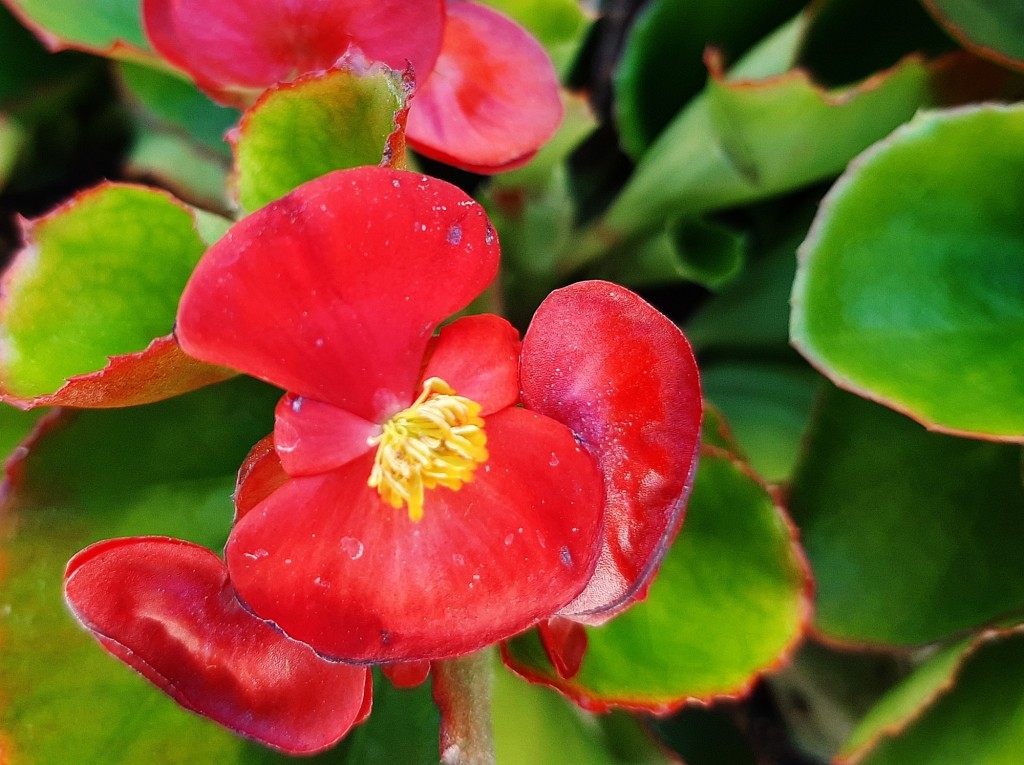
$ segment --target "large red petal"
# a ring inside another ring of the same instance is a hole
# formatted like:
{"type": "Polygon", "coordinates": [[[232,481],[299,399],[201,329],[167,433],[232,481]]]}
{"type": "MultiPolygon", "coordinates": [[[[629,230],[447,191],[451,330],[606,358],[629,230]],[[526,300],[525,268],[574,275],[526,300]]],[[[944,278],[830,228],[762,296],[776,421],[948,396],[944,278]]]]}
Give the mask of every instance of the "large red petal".
{"type": "Polygon", "coordinates": [[[236,522],[285,483],[289,477],[282,466],[280,458],[274,446],[274,435],[270,434],[254,445],[239,469],[234,493],[235,515],[236,522]]]}
{"type": "Polygon", "coordinates": [[[216,94],[242,90],[261,90],[308,72],[330,68],[351,50],[360,52],[367,60],[380,61],[401,72],[411,63],[417,75],[425,79],[435,64],[441,45],[444,20],[443,0],[300,0],[288,2],[261,0],[143,0],[143,16],[146,33],[155,49],[167,60],[192,75],[201,87],[216,94]]]}
{"type": "Polygon", "coordinates": [[[525,163],[557,131],[563,112],[557,76],[545,51],[531,35],[508,18],[491,9],[473,2],[449,2],[442,50],[431,76],[417,90],[408,116],[408,144],[425,155],[476,172],[497,172],[525,163]]]}
{"type": "Polygon", "coordinates": [[[254,375],[304,397],[333,404],[378,424],[412,402],[426,346],[437,323],[475,298],[495,276],[499,258],[497,239],[481,207],[453,185],[417,174],[373,166],[335,172],[312,181],[239,222],[204,255],[186,288],[179,308],[176,334],[184,350],[195,357],[254,375]]]}
{"type": "Polygon", "coordinates": [[[569,426],[598,462],[605,477],[606,513],[603,551],[593,579],[575,601],[564,608],[561,615],[596,624],[636,596],[656,569],[680,524],[696,464],[702,408],[698,371],[689,343],[676,326],[633,293],[612,283],[594,281],[575,284],[552,293],[539,307],[524,339],[521,375],[524,405],[569,426]]]}
{"type": "Polygon", "coordinates": [[[505,319],[490,314],[464,317],[444,327],[432,341],[428,349],[428,356],[422,376],[424,380],[437,376],[448,383],[458,395],[471,399],[481,406],[481,414],[485,416],[517,403],[519,399],[518,367],[521,344],[517,330],[505,319]]]}
{"type": "Polygon", "coordinates": [[[339,741],[357,720],[364,705],[367,669],[324,661],[306,645],[290,639],[242,608],[237,602],[222,561],[207,549],[179,540],[156,537],[112,540],[93,545],[75,556],[69,564],[65,584],[66,599],[75,615],[111,653],[129,665],[182,705],[246,736],[292,754],[319,751],[339,741]]]}
{"type": "Polygon", "coordinates": [[[387,662],[435,659],[466,653],[510,636],[547,617],[571,600],[590,578],[600,545],[601,481],[594,462],[563,425],[520,408],[507,408],[485,420],[490,460],[478,467],[473,480],[457,491],[444,488],[428,490],[422,521],[411,522],[405,509],[393,510],[367,484],[373,458],[370,454],[326,475],[292,479],[247,514],[234,528],[225,553],[233,582],[250,609],[329,657],[362,662],[387,662]]]}

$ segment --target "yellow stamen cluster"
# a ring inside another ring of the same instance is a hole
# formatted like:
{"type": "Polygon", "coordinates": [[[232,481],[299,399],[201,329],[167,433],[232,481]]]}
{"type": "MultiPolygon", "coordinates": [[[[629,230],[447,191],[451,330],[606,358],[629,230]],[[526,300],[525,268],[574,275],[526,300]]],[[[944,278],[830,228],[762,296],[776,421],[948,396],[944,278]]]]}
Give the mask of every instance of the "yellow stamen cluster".
{"type": "Polygon", "coordinates": [[[476,467],[488,459],[483,419],[479,416],[480,405],[470,399],[456,395],[454,390],[440,378],[434,377],[424,381],[422,392],[410,407],[397,413],[383,424],[383,432],[370,441],[377,446],[374,463],[368,482],[369,486],[376,488],[382,499],[397,509],[407,504],[410,520],[419,521],[423,515],[424,490],[442,486],[455,490],[471,480],[476,467]]]}

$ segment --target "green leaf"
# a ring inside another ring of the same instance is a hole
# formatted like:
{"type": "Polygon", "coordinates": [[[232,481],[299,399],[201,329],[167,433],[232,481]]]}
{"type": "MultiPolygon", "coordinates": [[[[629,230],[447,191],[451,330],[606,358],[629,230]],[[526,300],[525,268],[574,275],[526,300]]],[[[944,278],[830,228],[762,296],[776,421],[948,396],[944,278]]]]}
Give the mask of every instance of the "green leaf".
{"type": "Polygon", "coordinates": [[[815,624],[820,633],[834,640],[885,645],[912,645],[941,639],[984,623],[1024,603],[1024,570],[1020,565],[1019,541],[1024,535],[1024,492],[1020,478],[1020,452],[1015,447],[932,434],[904,416],[831,387],[822,399],[807,436],[804,455],[792,481],[789,509],[799,529],[816,581],[815,624]]]}
{"type": "Polygon", "coordinates": [[[589,25],[588,17],[577,0],[481,0],[485,4],[510,17],[532,34],[548,52],[559,71],[564,71],[571,61],[589,25]]]}
{"type": "Polygon", "coordinates": [[[153,339],[171,332],[180,294],[205,245],[197,232],[193,212],[162,191],[108,183],[82,193],[50,214],[25,225],[26,246],[7,270],[0,337],[5,352],[0,363],[0,375],[6,392],[26,399],[58,390],[67,378],[102,369],[110,356],[143,350],[153,339]]]}
{"type": "MultiPolygon", "coordinates": [[[[926,708],[913,715],[904,715],[900,720],[906,727],[896,732],[887,729],[887,734],[867,756],[857,760],[864,765],[930,765],[943,762],[979,765],[1014,765],[1020,762],[1021,742],[1024,736],[1024,634],[1018,631],[982,643],[975,652],[965,659],[953,686],[926,708]]],[[[950,663],[948,652],[939,654],[921,670],[925,677],[913,676],[910,682],[935,687],[950,663]]],[[[881,703],[898,705],[900,698],[890,698],[881,703]]],[[[894,695],[914,695],[900,688],[894,695]]]]}
{"type": "Polygon", "coordinates": [[[787,364],[747,361],[720,361],[702,365],[701,382],[705,398],[721,409],[738,444],[751,467],[767,481],[779,483],[788,479],[795,465],[816,394],[822,379],[809,368],[787,364]]]}
{"type": "Polygon", "coordinates": [[[593,706],[624,704],[662,709],[675,707],[688,697],[704,698],[743,692],[759,674],[777,663],[801,635],[808,610],[806,573],[789,524],[764,487],[727,454],[704,447],[684,524],[650,589],[648,597],[599,628],[588,628],[588,648],[579,673],[569,680],[560,678],[547,660],[535,632],[510,641],[508,655],[517,668],[593,706]]]}
{"type": "Polygon", "coordinates": [[[638,159],[683,106],[704,87],[707,77],[703,56],[707,46],[717,47],[730,60],[737,58],[760,38],[785,21],[804,4],[796,0],[785,0],[766,3],[759,0],[729,0],[713,2],[694,2],[690,0],[655,0],[644,8],[630,28],[620,63],[614,75],[617,120],[623,147],[632,158],[638,159]]]}
{"type": "Polygon", "coordinates": [[[138,64],[123,62],[119,66],[120,79],[130,97],[151,120],[159,122],[168,128],[178,130],[208,149],[226,158],[230,156],[230,148],[225,139],[226,133],[241,117],[238,110],[216,104],[191,83],[178,76],[138,64]]]}
{"type": "Polygon", "coordinates": [[[1024,71],[1024,6],[1017,0],[924,0],[924,5],[946,29],[952,35],[966,47],[976,53],[1009,67],[1024,71]]]}
{"type": "Polygon", "coordinates": [[[18,154],[24,142],[24,135],[17,125],[13,123],[0,112],[0,190],[4,186],[10,172],[18,158],[18,154]]]}
{"type": "Polygon", "coordinates": [[[84,546],[104,538],[150,534],[179,536],[217,548],[222,544],[233,515],[231,499],[235,472],[251,445],[270,430],[278,391],[249,379],[240,379],[162,403],[130,409],[84,412],[38,441],[25,460],[23,473],[0,516],[0,640],[5,648],[0,654],[0,741],[7,761],[35,765],[63,765],[71,760],[82,765],[112,765],[146,762],[186,765],[197,762],[284,762],[284,758],[259,759],[262,750],[179,708],[174,702],[108,655],[71,619],[62,600],[62,576],[67,559],[84,546]]]}
{"type": "Polygon", "coordinates": [[[14,100],[25,97],[31,89],[41,83],[67,76],[80,59],[72,54],[55,56],[44,49],[33,35],[21,25],[4,5],[0,4],[0,47],[4,52],[3,65],[0,69],[0,104],[7,104],[14,100]]]}
{"type": "Polygon", "coordinates": [[[41,409],[28,412],[22,411],[13,407],[0,405],[0,461],[10,458],[14,450],[30,435],[39,419],[46,414],[46,410],[41,409]]]}
{"type": "Polygon", "coordinates": [[[140,126],[126,163],[125,171],[127,176],[158,182],[162,187],[170,190],[178,197],[205,208],[226,211],[231,208],[227,198],[228,166],[222,159],[180,133],[140,126]]]}
{"type": "Polygon", "coordinates": [[[7,0],[8,5],[39,37],[51,49],[75,48],[97,53],[138,58],[144,54],[154,58],[144,34],[141,19],[141,2],[134,0],[65,0],[57,4],[48,0],[7,0]]]}
{"type": "Polygon", "coordinates": [[[1024,439],[1024,212],[1018,191],[1024,164],[1024,106],[990,106],[923,114],[860,157],[830,192],[801,251],[801,264],[794,287],[791,332],[795,346],[839,385],[880,400],[937,430],[1010,440],[1024,439]]]}
{"type": "Polygon", "coordinates": [[[406,108],[407,88],[398,74],[378,64],[363,74],[342,68],[309,75],[271,89],[245,114],[237,133],[233,137],[238,197],[243,208],[251,211],[279,198],[299,185],[334,170],[364,165],[390,164],[400,158],[391,156],[400,112],[406,108]]]}

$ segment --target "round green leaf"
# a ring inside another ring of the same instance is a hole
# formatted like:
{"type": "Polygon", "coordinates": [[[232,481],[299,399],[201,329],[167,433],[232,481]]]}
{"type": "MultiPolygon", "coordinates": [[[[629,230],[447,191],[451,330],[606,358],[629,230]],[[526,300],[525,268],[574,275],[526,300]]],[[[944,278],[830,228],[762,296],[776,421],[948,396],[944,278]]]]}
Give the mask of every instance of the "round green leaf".
{"type": "Polygon", "coordinates": [[[198,233],[192,211],[162,191],[127,185],[105,184],[82,193],[47,216],[24,224],[25,246],[5,273],[3,301],[0,305],[0,378],[4,392],[26,399],[54,392],[69,378],[103,369],[109,357],[144,350],[154,338],[166,335],[172,328],[181,291],[206,246],[198,233]]]}
{"type": "Polygon", "coordinates": [[[303,183],[335,170],[365,165],[391,164],[400,160],[404,145],[399,144],[399,120],[408,96],[406,85],[398,74],[378,64],[363,74],[344,68],[309,75],[271,89],[245,114],[239,128],[231,137],[235,153],[235,167],[238,198],[244,210],[254,210],[280,197],[303,183]]]}
{"type": "Polygon", "coordinates": [[[224,540],[233,515],[231,496],[237,468],[252,444],[271,429],[278,390],[249,379],[240,379],[162,403],[130,409],[85,412],[33,444],[0,514],[0,644],[0,749],[6,762],[34,765],[121,765],[156,762],[178,765],[201,762],[240,763],[288,761],[263,755],[261,749],[178,707],[174,702],[104,652],[73,620],[63,604],[62,581],[67,558],[85,546],[103,538],[149,534],[174,535],[216,547],[224,540]]]}
{"type": "Polygon", "coordinates": [[[793,293],[792,338],[799,350],[838,384],[903,411],[934,429],[998,439],[1024,440],[1024,205],[1019,190],[1024,168],[1024,105],[1007,107],[991,106],[924,114],[861,156],[831,190],[804,244],[793,293]]]}
{"type": "Polygon", "coordinates": [[[1024,71],[1024,6],[1017,0],[923,0],[924,4],[947,31],[970,50],[1007,66],[1024,71]]]}
{"type": "Polygon", "coordinates": [[[816,581],[815,625],[823,635],[839,641],[888,645],[909,645],[931,642],[984,623],[1024,603],[1024,569],[1020,564],[1020,539],[1024,538],[1024,490],[1020,481],[1020,451],[1015,447],[930,433],[904,416],[831,387],[816,410],[791,487],[789,509],[799,529],[816,581]]]}
{"type": "Polygon", "coordinates": [[[683,527],[650,588],[648,598],[599,628],[587,628],[588,648],[579,673],[569,680],[559,677],[546,658],[534,632],[511,641],[506,654],[517,670],[551,684],[582,702],[598,708],[613,704],[663,709],[675,707],[688,698],[706,698],[745,691],[759,673],[777,664],[800,636],[809,611],[807,573],[790,525],[763,486],[725,452],[704,446],[683,527]]]}

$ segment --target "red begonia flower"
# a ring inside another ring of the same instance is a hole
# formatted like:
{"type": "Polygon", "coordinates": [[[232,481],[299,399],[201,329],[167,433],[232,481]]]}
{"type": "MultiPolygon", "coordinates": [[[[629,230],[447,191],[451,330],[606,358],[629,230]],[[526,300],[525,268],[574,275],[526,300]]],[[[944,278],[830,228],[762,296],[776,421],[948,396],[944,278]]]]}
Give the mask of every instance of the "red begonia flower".
{"type": "Polygon", "coordinates": [[[179,540],[154,537],[111,540],[94,545],[76,555],[68,565],[65,583],[66,598],[75,615],[109,651],[184,706],[242,734],[290,753],[311,753],[334,744],[369,713],[371,689],[368,669],[325,661],[307,646],[286,636],[239,606],[222,561],[207,549],[179,540]]]}
{"type": "Polygon", "coordinates": [[[229,3],[206,0],[143,0],[144,28],[154,48],[168,61],[188,73],[211,97],[237,105],[249,104],[258,92],[311,71],[324,70],[348,60],[381,61],[400,72],[410,66],[419,87],[410,109],[408,138],[411,146],[429,156],[478,172],[496,172],[524,164],[555,131],[562,115],[557,76],[543,48],[516,23],[492,9],[464,0],[406,2],[401,0],[300,0],[293,2],[245,0],[229,3]]]}

